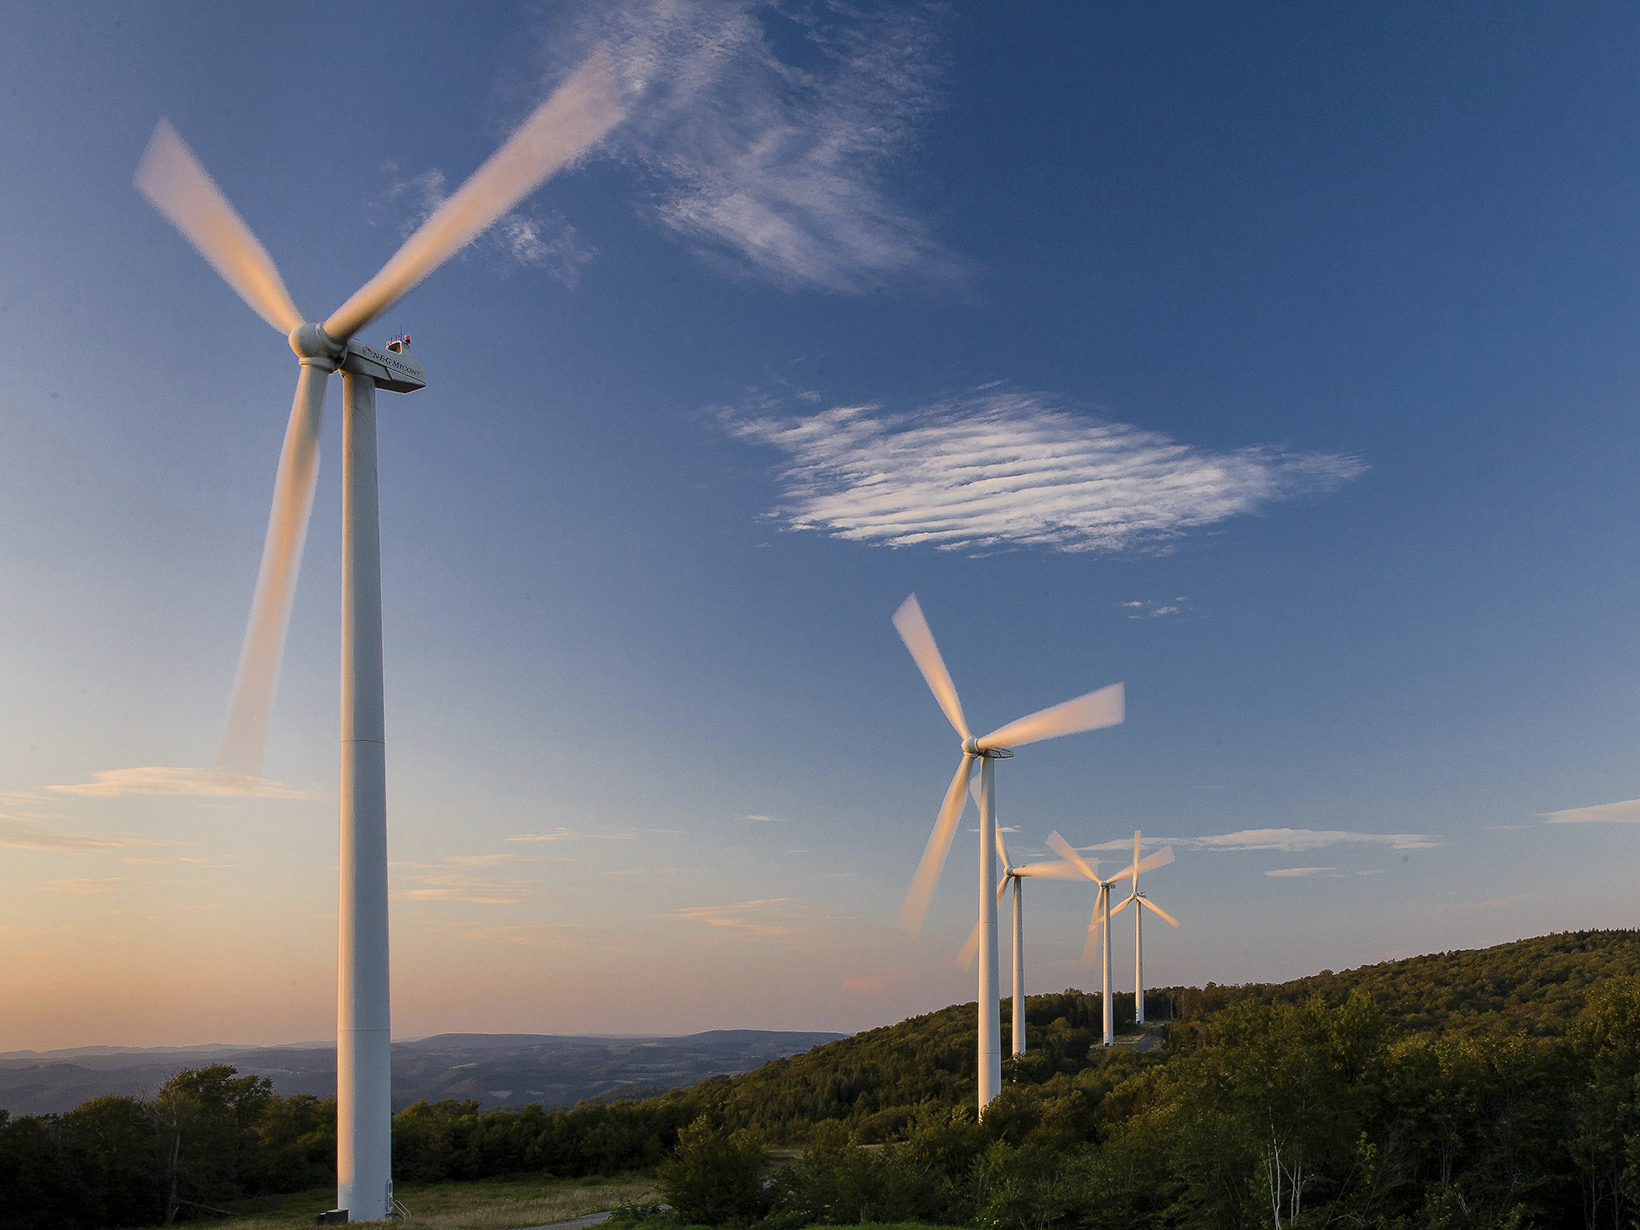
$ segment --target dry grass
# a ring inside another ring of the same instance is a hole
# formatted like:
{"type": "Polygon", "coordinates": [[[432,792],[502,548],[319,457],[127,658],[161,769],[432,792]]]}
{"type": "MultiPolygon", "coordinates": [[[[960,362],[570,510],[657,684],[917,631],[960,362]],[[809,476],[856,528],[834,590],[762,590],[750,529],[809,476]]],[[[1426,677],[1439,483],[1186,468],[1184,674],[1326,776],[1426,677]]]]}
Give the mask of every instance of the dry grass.
{"type": "Polygon", "coordinates": [[[403,1223],[405,1230],[513,1230],[559,1222],[625,1205],[655,1203],[658,1199],[652,1180],[613,1181],[593,1186],[577,1186],[550,1193],[504,1197],[478,1201],[449,1185],[418,1199],[409,1193],[403,1200],[412,1213],[403,1223]]]}
{"type": "MultiPolygon", "coordinates": [[[[652,1179],[639,1176],[588,1181],[514,1179],[401,1185],[395,1196],[411,1213],[403,1222],[375,1223],[410,1230],[517,1230],[563,1221],[629,1204],[650,1204],[658,1200],[652,1179]]],[[[223,1230],[286,1230],[313,1225],[316,1216],[334,1203],[334,1189],[300,1193],[281,1198],[276,1209],[261,1208],[231,1219],[202,1220],[191,1224],[223,1230]]]]}

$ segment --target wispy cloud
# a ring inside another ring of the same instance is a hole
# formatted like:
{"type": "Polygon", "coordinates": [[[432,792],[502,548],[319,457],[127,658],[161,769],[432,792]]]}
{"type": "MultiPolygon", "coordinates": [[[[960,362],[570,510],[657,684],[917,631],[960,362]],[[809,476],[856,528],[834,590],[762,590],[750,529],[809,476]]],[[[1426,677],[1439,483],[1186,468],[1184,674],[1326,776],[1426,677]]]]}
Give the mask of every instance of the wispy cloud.
{"type": "Polygon", "coordinates": [[[536,843],[559,842],[575,840],[580,836],[573,830],[561,826],[548,831],[539,833],[525,833],[508,836],[505,840],[511,842],[525,842],[536,843]]]}
{"type": "Polygon", "coordinates": [[[90,894],[112,892],[118,885],[134,882],[132,877],[111,876],[113,877],[59,879],[41,882],[38,887],[46,891],[80,894],[90,894]]]}
{"type": "Polygon", "coordinates": [[[682,874],[698,874],[704,872],[703,868],[664,866],[665,867],[631,868],[606,870],[603,874],[610,876],[673,875],[682,874]]]}
{"type": "Polygon", "coordinates": [[[477,941],[505,943],[534,948],[547,948],[578,953],[597,952],[632,952],[630,944],[615,937],[578,924],[558,923],[540,923],[491,926],[473,923],[467,923],[453,929],[461,937],[477,941]]]}
{"type": "MultiPolygon", "coordinates": [[[[1428,849],[1444,845],[1442,839],[1435,835],[1411,833],[1383,833],[1285,828],[1244,829],[1224,834],[1191,837],[1144,837],[1141,844],[1146,848],[1168,846],[1199,850],[1242,851],[1272,850],[1291,853],[1349,844],[1384,846],[1398,850],[1428,849]]],[[[1114,840],[1078,848],[1085,851],[1132,850],[1132,842],[1130,838],[1114,840]]]]}
{"type": "Polygon", "coordinates": [[[1264,872],[1265,876],[1273,878],[1290,878],[1305,877],[1334,872],[1335,868],[1331,867],[1309,866],[1307,867],[1297,867],[1273,869],[1264,872]]]}
{"type": "Polygon", "coordinates": [[[212,769],[181,767],[135,767],[94,772],[90,782],[47,786],[47,790],[61,794],[97,797],[117,797],[137,795],[152,795],[180,797],[310,799],[324,797],[315,788],[290,785],[255,776],[212,769]]]}
{"type": "Polygon", "coordinates": [[[1282,828],[1241,830],[1231,833],[1188,839],[1180,844],[1190,844],[1201,849],[1236,850],[1276,850],[1286,852],[1304,851],[1339,845],[1358,844],[1386,846],[1398,850],[1426,849],[1443,845],[1442,841],[1433,835],[1409,833],[1380,833],[1282,828]]]}
{"type": "MultiPolygon", "coordinates": [[[[404,877],[412,887],[397,888],[390,894],[397,900],[453,902],[481,905],[512,905],[523,899],[534,887],[533,881],[494,874],[492,869],[507,863],[533,860],[510,854],[452,855],[443,857],[433,868],[404,877]]],[[[402,868],[427,866],[420,864],[396,864],[402,868]]]]}
{"type": "Polygon", "coordinates": [[[1635,823],[1640,822],[1640,799],[1569,809],[1544,813],[1545,822],[1557,824],[1593,822],[1635,823]]]}
{"type": "Polygon", "coordinates": [[[611,150],[654,185],[648,216],[703,255],[734,270],[750,272],[784,287],[818,286],[841,292],[862,292],[914,273],[950,275],[956,267],[916,216],[895,202],[886,185],[886,169],[913,141],[921,121],[936,103],[939,54],[930,8],[886,5],[866,13],[822,3],[771,4],[757,0],[619,0],[600,6],[566,6],[542,36],[554,64],[566,68],[600,43],[610,47],[625,94],[628,118],[609,138],[611,150]]]}
{"type": "Polygon", "coordinates": [[[1183,595],[1167,600],[1142,599],[1123,602],[1121,606],[1129,619],[1148,619],[1165,618],[1182,614],[1187,608],[1189,599],[1183,595]]]}
{"type": "Polygon", "coordinates": [[[779,449],[787,458],[778,475],[784,500],[770,515],[795,530],[812,530],[853,541],[890,546],[926,545],[952,551],[1031,545],[1069,552],[1116,552],[1163,548],[1186,531],[1254,511],[1271,502],[1325,493],[1366,470],[1359,458],[1332,453],[1301,453],[1263,444],[1223,453],[1180,443],[1160,433],[1071,411],[1046,394],[989,390],[897,414],[875,405],[840,406],[807,415],[786,413],[780,402],[764,399],[717,411],[718,421],[735,437],[779,449]]]}
{"type": "Polygon", "coordinates": [[[744,819],[755,822],[776,823],[784,823],[783,819],[763,814],[748,814],[743,817],[744,819]]]}
{"type": "Polygon", "coordinates": [[[125,848],[157,846],[171,844],[129,834],[115,833],[75,833],[61,831],[31,817],[0,813],[0,848],[79,854],[102,853],[125,848]]]}
{"type": "Polygon", "coordinates": [[[661,915],[662,920],[697,923],[710,927],[742,931],[759,936],[785,936],[792,932],[789,916],[797,902],[790,898],[751,900],[726,905],[687,907],[661,915]]]}
{"type": "Polygon", "coordinates": [[[215,859],[200,857],[126,857],[119,860],[122,864],[132,866],[190,866],[208,869],[231,869],[235,865],[230,861],[219,861],[215,859]]]}
{"type": "MultiPolygon", "coordinates": [[[[582,267],[595,257],[597,249],[582,239],[573,226],[560,214],[542,211],[527,202],[500,219],[473,243],[473,250],[497,260],[503,275],[513,267],[538,269],[570,289],[577,285],[582,267]]],[[[445,174],[435,168],[407,178],[400,176],[398,165],[390,162],[385,167],[391,181],[373,204],[367,216],[371,223],[385,222],[407,237],[441,206],[450,194],[445,174]]]]}

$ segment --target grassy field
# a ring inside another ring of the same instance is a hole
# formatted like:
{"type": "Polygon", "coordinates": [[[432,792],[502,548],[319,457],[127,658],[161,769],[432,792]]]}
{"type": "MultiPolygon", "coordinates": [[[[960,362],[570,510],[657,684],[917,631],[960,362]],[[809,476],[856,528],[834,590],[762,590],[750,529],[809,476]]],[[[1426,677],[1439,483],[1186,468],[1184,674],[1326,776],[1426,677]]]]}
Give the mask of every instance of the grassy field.
{"type": "MultiPolygon", "coordinates": [[[[658,1200],[651,1177],[635,1175],[623,1177],[574,1180],[529,1177],[432,1184],[396,1184],[395,1196],[411,1213],[401,1225],[407,1230],[514,1230],[553,1223],[629,1204],[649,1204],[658,1200]]],[[[224,1230],[284,1230],[313,1226],[315,1217],[334,1206],[334,1187],[234,1203],[226,1209],[242,1215],[229,1219],[202,1219],[191,1224],[219,1226],[224,1230]]]]}

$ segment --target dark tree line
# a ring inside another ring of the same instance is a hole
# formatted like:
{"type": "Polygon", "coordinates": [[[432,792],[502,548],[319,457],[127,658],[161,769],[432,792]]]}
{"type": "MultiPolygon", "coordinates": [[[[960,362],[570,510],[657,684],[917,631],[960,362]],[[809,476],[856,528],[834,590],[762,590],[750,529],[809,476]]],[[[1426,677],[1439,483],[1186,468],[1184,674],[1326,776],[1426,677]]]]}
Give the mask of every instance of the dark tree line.
{"type": "Polygon", "coordinates": [[[265,1077],[239,1076],[231,1066],[214,1065],[173,1075],[152,1098],[100,1097],[61,1115],[11,1117],[0,1110],[0,1227],[109,1227],[166,1222],[209,1211],[221,1202],[245,1196],[298,1190],[333,1178],[335,1162],[335,1102],[306,1095],[280,1097],[265,1077]]]}

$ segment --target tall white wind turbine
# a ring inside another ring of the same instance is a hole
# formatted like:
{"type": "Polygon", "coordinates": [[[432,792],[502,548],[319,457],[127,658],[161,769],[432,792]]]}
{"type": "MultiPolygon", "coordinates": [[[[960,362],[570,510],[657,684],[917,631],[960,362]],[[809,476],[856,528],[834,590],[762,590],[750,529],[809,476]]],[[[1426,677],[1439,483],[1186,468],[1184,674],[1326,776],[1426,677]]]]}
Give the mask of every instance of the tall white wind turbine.
{"type": "Polygon", "coordinates": [[[168,123],[159,121],[134,178],[136,186],[258,314],[286,336],[300,363],[296,393],[275,479],[272,513],[222,746],[221,768],[246,775],[258,773],[317,475],[320,419],[329,373],[343,372],[343,564],[338,1041],[338,1210],[350,1220],[382,1220],[392,1211],[386,804],[375,394],[378,387],[405,393],[425,386],[425,375],[402,338],[379,350],[355,339],[359,331],[560,169],[580,156],[619,122],[623,114],[611,61],[599,50],[562,84],[479,169],[422,224],[380,271],[322,323],[310,321],[296,308],[270,256],[168,123]]]}
{"type": "Polygon", "coordinates": [[[1136,830],[1134,834],[1134,855],[1131,867],[1132,880],[1130,897],[1119,906],[1116,912],[1132,903],[1135,908],[1135,1019],[1137,1024],[1145,1024],[1144,990],[1142,967],[1142,923],[1144,911],[1148,909],[1177,930],[1180,926],[1179,921],[1153,902],[1141,892],[1138,885],[1139,873],[1145,869],[1140,857],[1141,832],[1136,830]]]}
{"type": "Polygon", "coordinates": [[[918,933],[960,820],[974,763],[980,762],[979,919],[980,929],[978,988],[978,1103],[981,1113],[1000,1090],[1001,1072],[995,845],[994,760],[1011,757],[1013,747],[1121,723],[1124,715],[1124,685],[1118,683],[1024,717],[977,739],[970,733],[956,691],[915,595],[910,595],[892,619],[946,717],[961,738],[962,758],[951,783],[898,918],[902,928],[912,934],[918,933]]]}
{"type": "Polygon", "coordinates": [[[1096,945],[1102,940],[1101,980],[1102,1002],[1102,1041],[1105,1046],[1114,1045],[1114,1017],[1111,978],[1110,918],[1128,905],[1132,898],[1125,900],[1113,910],[1110,905],[1110,890],[1117,883],[1136,876],[1139,872],[1170,863],[1175,859],[1172,849],[1167,848],[1154,854],[1107,879],[1099,878],[1096,860],[1087,860],[1056,831],[1046,840],[1049,847],[1078,869],[1084,878],[1098,886],[1098,892],[1083,959],[1091,963],[1096,945]]]}

